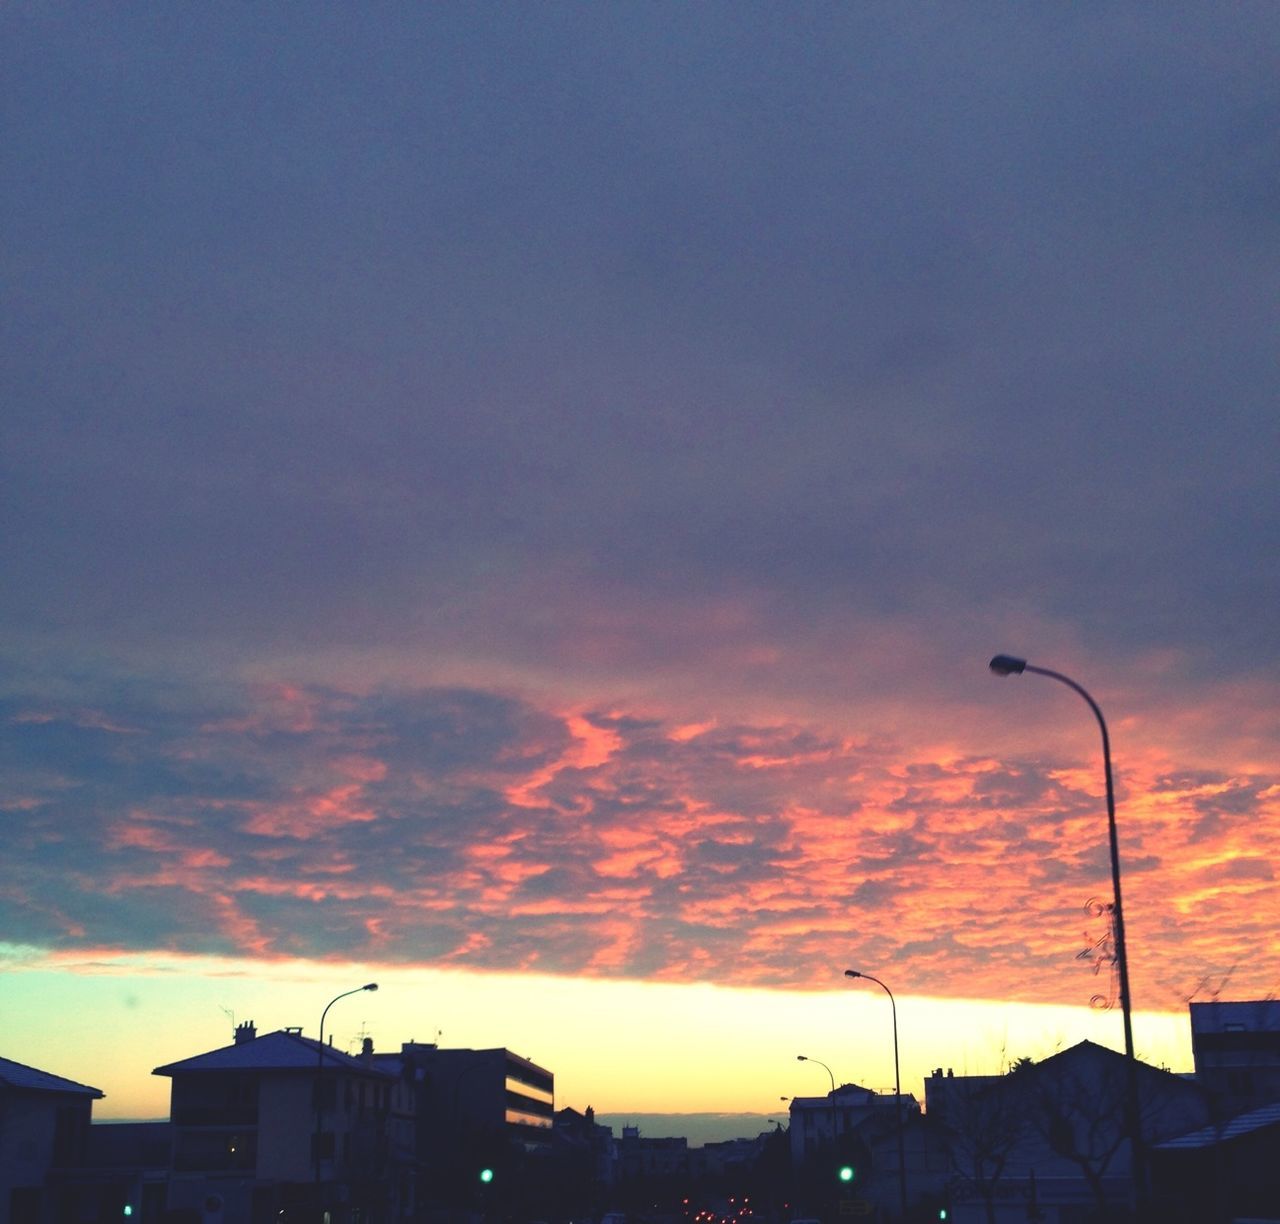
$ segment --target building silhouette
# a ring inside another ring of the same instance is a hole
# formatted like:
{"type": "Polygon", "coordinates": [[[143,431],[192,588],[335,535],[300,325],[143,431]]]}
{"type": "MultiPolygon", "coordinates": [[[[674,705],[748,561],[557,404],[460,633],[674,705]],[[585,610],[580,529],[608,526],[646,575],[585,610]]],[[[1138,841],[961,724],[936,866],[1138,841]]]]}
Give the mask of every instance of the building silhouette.
{"type": "Polygon", "coordinates": [[[154,1074],[171,1078],[172,1158],[166,1209],[199,1217],[203,1224],[274,1219],[285,1213],[383,1210],[395,1182],[389,1182],[387,1127],[397,1080],[373,1065],[371,1047],[355,1058],[304,1036],[299,1029],[285,1029],[258,1037],[251,1022],[238,1026],[231,1045],[156,1068],[154,1074]]]}
{"type": "Polygon", "coordinates": [[[51,1182],[56,1185],[59,1175],[85,1165],[93,1102],[105,1095],[99,1090],[11,1060],[0,1058],[0,1224],[40,1224],[51,1182]]]}
{"type": "MultiPolygon", "coordinates": [[[[956,1076],[937,1069],[925,1081],[923,1114],[914,1098],[845,1085],[824,1097],[799,1097],[791,1102],[790,1131],[692,1149],[683,1137],[648,1138],[627,1126],[618,1140],[587,1111],[556,1110],[553,1073],[504,1048],[471,1051],[406,1041],[396,1052],[376,1053],[370,1039],[352,1056],[288,1028],[260,1036],[251,1022],[236,1026],[232,1043],[154,1069],[171,1082],[169,1122],[90,1124],[101,1090],[0,1057],[0,1224],[284,1224],[293,1219],[334,1224],[435,1224],[476,1218],[522,1222],[607,1214],[617,1207],[665,1201],[676,1212],[689,1187],[713,1197],[750,1183],[755,1224],[769,1205],[790,1217],[899,1216],[899,1151],[903,1152],[911,1219],[947,1218],[955,1224],[1074,1224],[1103,1215],[1124,1218],[1133,1193],[1132,1160],[1125,1114],[1128,1063],[1122,1054],[1086,1041],[1036,1063],[1022,1060],[1002,1076],[956,1076]]],[[[1139,1062],[1137,1074],[1151,1208],[1169,1224],[1225,1224],[1237,1218],[1280,1218],[1280,1005],[1264,1001],[1191,1005],[1195,1076],[1179,1075],[1139,1062]]]]}
{"type": "Polygon", "coordinates": [[[1259,1106],[1280,1099],[1280,1001],[1272,1000],[1232,1002],[1193,1002],[1189,1005],[1195,1076],[1213,1095],[1215,1107],[1222,1116],[1254,1110],[1259,1106]]]}

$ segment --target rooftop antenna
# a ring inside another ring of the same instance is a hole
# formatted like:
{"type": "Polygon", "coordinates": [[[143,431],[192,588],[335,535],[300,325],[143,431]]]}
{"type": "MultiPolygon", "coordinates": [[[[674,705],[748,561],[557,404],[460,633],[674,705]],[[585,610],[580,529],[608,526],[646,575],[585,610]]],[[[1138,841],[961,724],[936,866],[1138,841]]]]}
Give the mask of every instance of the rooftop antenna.
{"type": "MultiPolygon", "coordinates": [[[[367,1021],[362,1018],[361,1025],[353,1041],[358,1042],[363,1048],[363,1041],[370,1036],[367,1026],[367,1021]]],[[[351,1048],[352,1042],[348,1041],[348,1049],[351,1048]]]]}

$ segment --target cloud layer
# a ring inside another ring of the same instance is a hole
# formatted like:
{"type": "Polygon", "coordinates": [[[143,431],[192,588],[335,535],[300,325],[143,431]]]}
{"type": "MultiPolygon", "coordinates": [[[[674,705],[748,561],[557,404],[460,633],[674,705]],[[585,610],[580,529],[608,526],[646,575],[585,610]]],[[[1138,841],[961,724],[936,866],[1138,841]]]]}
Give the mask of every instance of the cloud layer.
{"type": "Polygon", "coordinates": [[[1273,5],[1072,8],[542,4],[301,12],[229,3],[196,11],[15,6],[0,14],[8,300],[0,327],[0,614],[7,848],[0,865],[5,937],[19,944],[366,958],[602,975],[813,986],[846,960],[907,966],[917,991],[1075,1000],[1096,987],[1062,972],[1064,959],[1103,934],[1084,902],[1108,892],[1092,727],[1073,697],[982,674],[993,651],[1023,652],[1087,681],[1115,721],[1139,1001],[1169,1004],[1232,969],[1263,992],[1276,923],[1280,428],[1274,391],[1280,11],[1273,5]]]}
{"type": "MultiPolygon", "coordinates": [[[[453,688],[347,694],[330,688],[228,688],[214,705],[143,690],[109,708],[10,699],[4,713],[9,844],[0,894],[9,939],[38,947],[177,951],[268,958],[316,958],[798,988],[827,987],[841,963],[893,967],[914,992],[1078,1003],[1108,992],[1106,967],[1096,980],[1072,959],[1107,932],[1103,916],[1083,912],[1086,900],[1110,895],[1104,826],[1095,765],[960,756],[912,761],[909,746],[858,742],[799,725],[691,726],[607,711],[561,714],[496,692],[453,688]]],[[[1121,798],[1135,979],[1146,1007],[1170,1006],[1226,973],[1258,990],[1274,990],[1265,959],[1248,955],[1274,941],[1270,911],[1280,839],[1280,777],[1207,771],[1155,776],[1131,761],[1121,798]]]]}
{"type": "Polygon", "coordinates": [[[1161,18],[1119,13],[891,12],[821,7],[804,16],[767,6],[547,7],[535,18],[469,11],[294,17],[233,5],[181,17],[41,8],[7,14],[7,213],[14,259],[7,336],[5,573],[0,615],[25,637],[39,624],[146,645],[174,636],[259,649],[437,638],[537,658],[542,626],[596,611],[598,656],[663,655],[669,644],[628,632],[627,609],[679,593],[698,617],[750,600],[781,641],[886,618],[929,638],[947,610],[986,619],[1014,605],[1075,628],[1101,653],[1194,647],[1200,667],[1237,674],[1277,648],[1261,610],[1280,598],[1274,565],[1258,565],[1260,543],[1277,535],[1271,291],[1276,279],[1274,10],[1264,4],[1161,18]]]}

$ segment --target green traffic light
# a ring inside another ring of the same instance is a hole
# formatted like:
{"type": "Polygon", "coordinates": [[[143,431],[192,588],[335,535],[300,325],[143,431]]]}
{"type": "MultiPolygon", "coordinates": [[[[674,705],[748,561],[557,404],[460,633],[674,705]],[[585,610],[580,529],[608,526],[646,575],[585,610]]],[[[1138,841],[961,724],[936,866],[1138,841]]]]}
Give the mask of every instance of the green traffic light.
{"type": "Polygon", "coordinates": [[[492,1182],[494,1178],[494,1172],[492,1168],[485,1167],[479,1172],[479,1180],[483,1183],[487,1184],[492,1182]]]}
{"type": "Polygon", "coordinates": [[[842,1165],[839,1170],[839,1181],[846,1183],[852,1182],[855,1179],[856,1171],[853,1166],[847,1165],[842,1165]]]}

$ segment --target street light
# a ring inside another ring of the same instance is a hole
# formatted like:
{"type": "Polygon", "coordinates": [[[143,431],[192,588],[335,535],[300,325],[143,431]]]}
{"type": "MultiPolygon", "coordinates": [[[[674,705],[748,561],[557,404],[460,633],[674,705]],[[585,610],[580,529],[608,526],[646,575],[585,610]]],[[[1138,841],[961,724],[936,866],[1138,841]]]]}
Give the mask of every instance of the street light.
{"type": "Polygon", "coordinates": [[[837,1125],[838,1117],[837,1112],[836,1089],[834,1076],[829,1066],[821,1061],[801,1054],[797,1056],[797,1061],[814,1063],[827,1071],[831,1085],[830,1099],[831,1103],[831,1139],[834,1150],[837,1139],[837,1125]]]}
{"type": "Polygon", "coordinates": [[[801,1054],[797,1056],[797,1061],[806,1062],[812,1062],[826,1070],[830,1080],[832,1093],[835,1094],[835,1083],[834,1076],[828,1065],[821,1061],[801,1054]]]}
{"type": "Polygon", "coordinates": [[[1000,654],[990,659],[989,670],[1001,677],[1029,672],[1054,679],[1074,690],[1086,702],[1096,719],[1101,732],[1114,904],[1115,957],[1117,966],[1127,1069],[1126,1118],[1132,1150],[1132,1168],[1135,1199],[1140,1210],[1145,1200],[1145,1163],[1141,1140],[1137,1072],[1132,1031],[1131,1002],[1121,890],[1121,879],[1109,734],[1101,709],[1086,689],[1071,678],[1058,672],[1033,665],[1018,657],[1000,654]]]}
{"type": "Polygon", "coordinates": [[[900,1196],[901,1211],[905,1220],[907,1210],[907,1186],[905,1156],[904,1123],[902,1100],[900,1088],[898,1029],[896,1019],[896,1004],[892,991],[879,979],[869,974],[850,969],[845,971],[846,977],[871,981],[880,986],[889,996],[891,1007],[894,1053],[895,1081],[895,1101],[897,1114],[900,1196]]]}
{"type": "Polygon", "coordinates": [[[324,1031],[328,1011],[338,1000],[363,991],[376,992],[379,987],[375,981],[337,995],[323,1008],[319,1028],[319,1042],[317,1048],[316,1081],[316,1125],[314,1147],[314,1177],[317,1189],[317,1199],[321,1178],[321,1142],[323,1115],[323,1096],[322,1092],[323,1076],[324,1031]]]}

